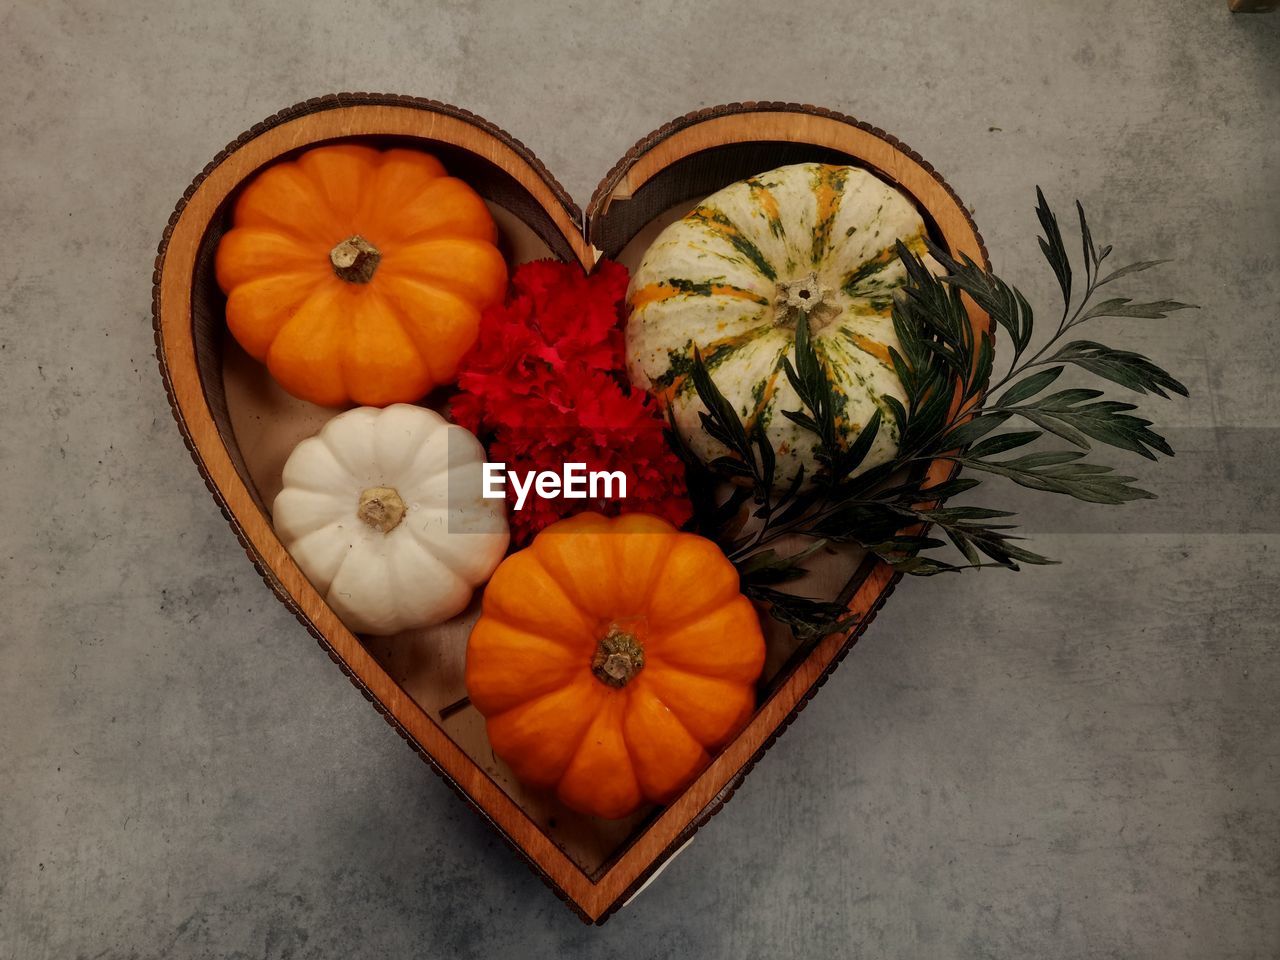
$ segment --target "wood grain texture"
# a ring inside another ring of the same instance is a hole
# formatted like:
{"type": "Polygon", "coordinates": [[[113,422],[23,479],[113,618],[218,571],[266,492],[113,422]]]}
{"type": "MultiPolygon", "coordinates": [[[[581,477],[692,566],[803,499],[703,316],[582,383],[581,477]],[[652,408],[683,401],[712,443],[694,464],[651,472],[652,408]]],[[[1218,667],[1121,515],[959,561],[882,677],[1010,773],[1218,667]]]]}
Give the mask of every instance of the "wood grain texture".
{"type": "MultiPolygon", "coordinates": [[[[815,159],[814,150],[835,152],[843,162],[863,167],[903,190],[925,214],[939,239],[950,245],[953,254],[966,253],[979,263],[988,264],[988,254],[971,215],[945,180],[918,154],[884,131],[843,114],[804,104],[772,102],[744,102],[705,108],[669,122],[638,141],[614,166],[597,187],[585,210],[588,236],[594,244],[608,227],[609,213],[615,201],[632,201],[655,180],[655,202],[669,208],[683,191],[691,196],[712,191],[687,176],[674,183],[667,174],[680,163],[738,146],[735,154],[756,158],[753,173],[790,161],[789,154],[815,159]],[[761,156],[782,144],[800,149],[781,149],[781,157],[768,159],[759,167],[761,156]]],[[[734,175],[721,186],[739,178],[734,175]]]]}
{"type": "MultiPolygon", "coordinates": [[[[844,657],[892,591],[897,576],[882,562],[867,560],[860,566],[861,584],[850,606],[861,618],[850,634],[829,636],[792,661],[746,727],[678,799],[651,819],[602,871],[588,876],[441,728],[334,615],[280,545],[248,479],[227,416],[217,357],[210,357],[209,309],[195,310],[193,292],[201,254],[238,186],[265,164],[304,146],[344,137],[415,139],[427,146],[445,145],[502,174],[486,197],[499,203],[497,192],[552,248],[590,268],[596,257],[595,239],[612,232],[610,249],[644,225],[626,210],[644,199],[669,210],[691,188],[688,164],[700,164],[700,179],[730,184],[739,165],[754,162],[758,173],[779,150],[812,158],[844,157],[898,184],[920,206],[941,242],[986,264],[986,251],[968,213],[944,181],[916,154],[875,129],[824,110],[792,104],[733,104],[687,115],[643,138],[600,183],[583,218],[558,183],[518,141],[469,112],[432,101],[391,95],[345,94],[305,101],[257,125],[228,146],[195,180],[178,205],[163,235],[153,277],[153,311],[159,364],[177,423],[208,488],[261,576],[390,725],[484,818],[585,921],[602,922],[704,823],[722,807],[745,776],[844,657]]],[[[928,471],[935,480],[949,475],[950,465],[935,462],[928,471]]],[[[973,324],[986,329],[990,321],[973,309],[973,324]]]]}

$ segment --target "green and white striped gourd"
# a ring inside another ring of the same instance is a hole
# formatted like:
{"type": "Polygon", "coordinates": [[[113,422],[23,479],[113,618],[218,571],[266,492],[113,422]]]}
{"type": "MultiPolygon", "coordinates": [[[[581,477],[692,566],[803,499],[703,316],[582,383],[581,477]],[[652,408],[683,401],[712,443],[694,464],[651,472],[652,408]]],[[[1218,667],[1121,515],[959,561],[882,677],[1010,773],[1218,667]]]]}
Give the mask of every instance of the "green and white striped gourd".
{"type": "Polygon", "coordinates": [[[689,376],[696,345],[716,385],[748,425],[759,419],[778,456],[777,482],[785,485],[802,465],[808,477],[817,470],[817,439],[781,413],[803,408],[783,369],[783,357],[793,358],[797,318],[806,314],[813,342],[837,392],[837,425],[845,443],[851,442],[879,406],[884,414],[878,436],[861,470],[889,461],[898,450],[897,430],[882,395],[905,399],[887,350],[897,346],[891,319],[893,290],[907,279],[894,247],[898,240],[923,255],[926,224],[906,196],[866,171],[846,166],[806,163],[781,167],[723,188],[658,234],[633,275],[628,292],[627,363],[632,383],[670,401],[681,436],[705,459],[726,451],[702,430],[698,415],[703,408],[689,376]]]}

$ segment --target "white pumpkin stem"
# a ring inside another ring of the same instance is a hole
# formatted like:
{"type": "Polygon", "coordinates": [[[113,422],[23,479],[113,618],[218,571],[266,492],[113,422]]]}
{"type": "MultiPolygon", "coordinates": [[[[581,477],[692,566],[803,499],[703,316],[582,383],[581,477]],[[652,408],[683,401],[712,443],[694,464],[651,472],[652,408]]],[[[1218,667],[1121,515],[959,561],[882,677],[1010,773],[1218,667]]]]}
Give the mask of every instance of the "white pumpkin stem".
{"type": "Polygon", "coordinates": [[[381,259],[381,253],[377,248],[362,237],[356,234],[334,246],[331,250],[329,257],[336,275],[344,281],[361,284],[370,282],[381,259]]]}
{"type": "Polygon", "coordinates": [[[810,330],[815,331],[827,325],[840,314],[840,309],[829,300],[830,291],[822,285],[816,272],[812,271],[805,276],[792,281],[780,281],[777,286],[777,298],[775,303],[778,310],[776,324],[794,328],[802,317],[808,318],[810,330]]]}
{"type": "Polygon", "coordinates": [[[623,688],[645,665],[644,648],[633,634],[624,631],[616,625],[611,625],[605,636],[600,639],[591,666],[592,672],[602,683],[615,688],[623,688]]]}
{"type": "Polygon", "coordinates": [[[370,487],[361,492],[356,514],[359,519],[373,528],[384,534],[388,533],[401,522],[406,512],[406,505],[396,489],[389,487],[370,487]]]}

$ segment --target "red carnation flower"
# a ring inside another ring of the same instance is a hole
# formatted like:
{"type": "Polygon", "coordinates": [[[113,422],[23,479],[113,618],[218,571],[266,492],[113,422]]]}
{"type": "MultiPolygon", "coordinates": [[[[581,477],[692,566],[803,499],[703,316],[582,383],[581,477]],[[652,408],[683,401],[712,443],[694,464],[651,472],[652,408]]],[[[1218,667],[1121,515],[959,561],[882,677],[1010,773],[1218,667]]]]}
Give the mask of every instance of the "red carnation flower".
{"type": "MultiPolygon", "coordinates": [[[[509,301],[484,312],[477,344],[463,363],[451,409],[453,419],[485,441],[491,462],[504,462],[510,472],[560,470],[564,463],[585,463],[587,471],[622,471],[627,477],[627,499],[545,499],[530,495],[521,509],[509,512],[513,543],[523,545],[547,524],[582,511],[654,513],[679,526],[691,517],[691,506],[685,493],[683,465],[664,440],[664,417],[657,403],[643,391],[630,389],[625,378],[622,327],[628,271],[615,261],[601,260],[590,275],[574,265],[545,259],[521,265],[515,270],[509,301]]],[[[515,494],[508,483],[508,496],[514,508],[515,494]]]]}

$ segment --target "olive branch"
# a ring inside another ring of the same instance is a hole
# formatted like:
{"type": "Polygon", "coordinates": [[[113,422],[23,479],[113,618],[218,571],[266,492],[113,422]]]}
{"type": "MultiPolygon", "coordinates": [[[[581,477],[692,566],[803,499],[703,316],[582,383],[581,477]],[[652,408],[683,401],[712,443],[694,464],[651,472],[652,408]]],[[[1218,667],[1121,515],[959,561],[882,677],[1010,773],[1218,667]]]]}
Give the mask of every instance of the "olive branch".
{"type": "Polygon", "coordinates": [[[1040,247],[1057,280],[1064,303],[1056,331],[1033,353],[1034,312],[1023,293],[963,255],[957,259],[930,241],[928,251],[944,271],[937,277],[901,242],[896,247],[908,278],[895,297],[891,317],[900,348],[889,353],[907,400],[883,396],[899,434],[899,450],[893,461],[859,472],[883,424],[878,410],[847,445],[836,428],[837,395],[803,317],[797,324],[794,359],[783,358],[784,371],[803,407],[782,414],[815,437],[818,468],[807,484],[802,469],[782,491],[775,490],[777,457],[760,422],[746,423],[717,388],[696,348],[690,379],[703,406],[701,428],[729,452],[704,462],[682,439],[669,409],[668,438],[686,466],[694,511],[691,528],[718,541],[739,570],[743,590],[804,640],[841,631],[853,625],[847,606],[857,585],[856,574],[832,599],[801,597],[779,588],[807,574],[806,560],[826,544],[858,544],[904,573],[922,576],[986,567],[1011,569],[1055,562],[1022,546],[1010,511],[974,506],[945,506],[946,500],[979,487],[985,480],[957,471],[1000,477],[1030,489],[1111,505],[1156,497],[1110,466],[1084,459],[1096,442],[1153,460],[1175,453],[1133,404],[1105,398],[1101,389],[1073,388],[1046,393],[1069,366],[1141,394],[1188,396],[1186,387],[1145,356],[1090,340],[1063,340],[1079,325],[1105,317],[1161,318],[1192,306],[1169,299],[1138,303],[1127,297],[1097,298],[1102,287],[1167,261],[1139,261],[1103,274],[1112,247],[1096,247],[1081,204],[1077,201],[1084,279],[1082,295],[1073,297],[1073,269],[1056,216],[1037,187],[1040,247]],[[968,294],[1013,346],[1009,365],[994,382],[995,342],[991,332],[974,330],[961,295],[968,294]],[[956,466],[950,479],[930,485],[924,467],[937,460],[956,466]],[[799,552],[782,555],[771,544],[786,535],[812,540],[799,552]],[[1048,435],[1064,442],[1066,449],[1023,450],[1048,435]],[[959,554],[950,558],[935,552],[949,545],[959,554]]]}

